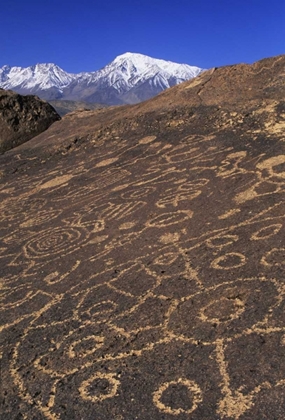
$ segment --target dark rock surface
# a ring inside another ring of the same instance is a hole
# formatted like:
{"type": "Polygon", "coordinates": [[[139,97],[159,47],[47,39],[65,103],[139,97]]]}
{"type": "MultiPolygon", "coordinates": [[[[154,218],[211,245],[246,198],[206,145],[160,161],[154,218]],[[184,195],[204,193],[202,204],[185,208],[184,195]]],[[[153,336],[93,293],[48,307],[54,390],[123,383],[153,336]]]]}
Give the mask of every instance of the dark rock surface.
{"type": "Polygon", "coordinates": [[[60,119],[59,115],[55,111],[52,106],[35,96],[30,95],[24,96],[18,94],[12,91],[0,89],[0,154],[15,147],[31,139],[45,130],[54,122],[60,119]]]}
{"type": "Polygon", "coordinates": [[[143,104],[69,114],[37,137],[0,157],[1,182],[0,245],[2,390],[1,407],[3,418],[53,419],[141,419],[196,419],[271,420],[285,418],[285,328],[284,301],[285,255],[284,226],[285,144],[284,68],[285,56],[264,60],[251,66],[241,65],[212,70],[194,80],[174,88],[143,104]]]}

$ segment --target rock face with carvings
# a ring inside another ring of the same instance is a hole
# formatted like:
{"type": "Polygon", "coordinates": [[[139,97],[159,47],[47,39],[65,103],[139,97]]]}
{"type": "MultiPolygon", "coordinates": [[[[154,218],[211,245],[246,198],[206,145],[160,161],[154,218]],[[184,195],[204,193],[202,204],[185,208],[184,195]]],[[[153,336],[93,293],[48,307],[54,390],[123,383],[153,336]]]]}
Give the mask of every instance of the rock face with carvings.
{"type": "Polygon", "coordinates": [[[60,119],[59,115],[56,112],[49,104],[32,95],[27,96],[23,96],[9,90],[0,89],[0,154],[19,145],[29,140],[48,128],[52,123],[60,119]]]}
{"type": "Polygon", "coordinates": [[[284,75],[285,55],[260,61],[251,66],[242,65],[213,69],[142,104],[68,114],[42,134],[0,157],[0,215],[1,241],[0,245],[2,390],[1,408],[4,418],[69,419],[196,419],[255,420],[285,418],[285,325],[284,306],[285,212],[284,75]]]}

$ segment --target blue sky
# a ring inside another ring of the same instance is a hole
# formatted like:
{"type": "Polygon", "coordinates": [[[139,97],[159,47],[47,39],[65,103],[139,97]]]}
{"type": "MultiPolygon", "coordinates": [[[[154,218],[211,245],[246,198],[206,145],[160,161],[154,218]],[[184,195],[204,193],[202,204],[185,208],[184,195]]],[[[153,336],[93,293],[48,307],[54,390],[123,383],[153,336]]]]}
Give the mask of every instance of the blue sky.
{"type": "Polygon", "coordinates": [[[137,52],[154,57],[206,68],[242,62],[251,63],[262,58],[285,53],[285,0],[179,0],[173,1],[163,0],[119,0],[115,1],[87,0],[8,0],[1,3],[0,14],[1,18],[0,67],[6,64],[23,67],[44,62],[54,62],[68,72],[95,71],[112,61],[116,56],[125,52],[137,52]]]}

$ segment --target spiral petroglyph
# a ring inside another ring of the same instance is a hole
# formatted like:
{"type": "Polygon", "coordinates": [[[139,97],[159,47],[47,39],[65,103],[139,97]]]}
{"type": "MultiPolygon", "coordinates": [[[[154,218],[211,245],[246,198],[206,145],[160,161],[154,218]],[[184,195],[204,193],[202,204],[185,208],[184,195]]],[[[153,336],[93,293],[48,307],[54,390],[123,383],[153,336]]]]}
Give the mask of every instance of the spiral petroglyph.
{"type": "Polygon", "coordinates": [[[57,227],[59,228],[48,229],[44,231],[39,235],[29,241],[24,245],[23,250],[25,256],[30,259],[51,258],[60,257],[67,254],[72,252],[77,249],[80,245],[86,241],[86,233],[84,229],[74,228],[65,228],[57,227]]]}

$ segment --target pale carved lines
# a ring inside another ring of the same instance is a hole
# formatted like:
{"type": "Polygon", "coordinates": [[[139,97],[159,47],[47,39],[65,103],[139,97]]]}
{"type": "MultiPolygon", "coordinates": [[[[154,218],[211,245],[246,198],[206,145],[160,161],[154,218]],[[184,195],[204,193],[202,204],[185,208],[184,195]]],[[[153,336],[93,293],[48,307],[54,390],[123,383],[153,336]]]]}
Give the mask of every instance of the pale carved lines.
{"type": "MultiPolygon", "coordinates": [[[[111,364],[130,360],[134,357],[143,357],[160,346],[168,346],[173,343],[197,345],[201,343],[208,348],[212,347],[222,381],[218,384],[221,392],[217,407],[221,418],[237,419],[254,406],[256,394],[270,386],[283,386],[284,379],[280,378],[275,385],[262,382],[249,392],[233,388],[225,351],[229,343],[256,333],[267,335],[285,332],[284,326],[271,324],[273,312],[284,299],[284,287],[272,277],[246,278],[234,275],[250,263],[250,258],[239,246],[241,239],[248,238],[251,245],[258,241],[261,250],[255,260],[266,270],[284,265],[284,247],[265,242],[280,237],[284,215],[281,211],[282,204],[273,204],[233,222],[231,217],[242,214],[244,205],[251,192],[255,198],[271,195],[255,191],[265,179],[270,184],[279,184],[275,191],[281,192],[284,175],[275,169],[284,163],[283,157],[271,158],[256,164],[258,172],[253,191],[251,186],[235,198],[240,208],[231,208],[216,218],[222,223],[214,229],[203,226],[193,234],[191,230],[196,214],[192,207],[192,199],[202,196],[210,182],[206,175],[211,171],[226,180],[238,175],[253,176],[254,172],[244,168],[243,161],[247,152],[234,153],[230,148],[219,150],[210,146],[204,153],[199,147],[198,139],[192,150],[181,147],[166,147],[158,162],[154,162],[138,178],[132,178],[131,167],[144,161],[144,156],[127,165],[128,171],[112,167],[104,170],[107,165],[116,164],[118,159],[108,152],[96,166],[103,173],[97,179],[94,173],[88,188],[70,190],[65,196],[55,198],[57,202],[66,200],[82,208],[68,218],[63,217],[61,226],[45,228],[26,237],[19,258],[12,261],[11,267],[16,267],[20,258],[25,257],[29,266],[23,272],[23,278],[31,288],[32,278],[43,263],[56,262],[61,256],[70,258],[68,269],[60,271],[56,266],[42,276],[38,285],[55,286],[68,283],[69,277],[77,276],[80,268],[87,275],[66,288],[64,293],[54,294],[27,288],[27,294],[23,296],[21,286],[15,292],[15,300],[2,307],[2,310],[26,307],[27,311],[17,319],[5,323],[3,330],[23,321],[28,323],[14,349],[10,372],[23,400],[36,406],[45,417],[53,420],[61,418],[56,407],[60,381],[70,375],[80,376],[78,391],[80,398],[95,405],[116,397],[121,391],[121,381],[112,370],[111,364]],[[21,356],[25,351],[26,340],[36,331],[43,340],[48,330],[57,327],[64,330],[64,334],[45,347],[45,351],[37,355],[32,363],[37,375],[45,375],[50,381],[50,395],[47,402],[33,396],[28,383],[19,369],[21,356]],[[57,309],[66,294],[75,305],[70,310],[70,319],[40,323],[41,316],[51,309],[57,309]],[[272,294],[265,303],[261,315],[242,324],[239,320],[245,317],[250,306],[250,292],[255,293],[257,303],[266,295],[265,289],[272,294]],[[171,296],[165,286],[174,276],[172,266],[185,283],[191,282],[192,292],[187,291],[181,296],[171,296]],[[201,329],[220,328],[220,333],[199,336],[199,331],[189,327],[189,313],[196,304],[198,308],[193,317],[201,323],[201,329]],[[208,256],[206,263],[217,276],[217,283],[208,284],[211,279],[204,278],[203,268],[194,261],[195,253],[202,257],[205,252],[208,256]],[[145,245],[142,258],[136,240],[154,231],[149,248],[145,245]],[[93,246],[94,255],[77,259],[76,251],[81,247],[93,246]],[[112,333],[120,340],[129,340],[129,350],[122,345],[117,351],[112,349],[112,333]],[[129,247],[133,252],[128,261],[121,262],[118,254],[129,247]],[[108,187],[119,198],[119,202],[105,199],[105,191],[108,187]],[[107,229],[111,222],[121,232],[112,238],[107,229]],[[62,351],[71,365],[65,366],[56,360],[62,351]],[[40,297],[44,301],[29,310],[28,305],[40,297]],[[148,212],[143,211],[151,197],[156,199],[148,212]],[[150,339],[138,343],[137,336],[145,334],[150,339]],[[184,313],[185,319],[174,324],[173,319],[184,313]],[[217,159],[226,152],[230,152],[218,166],[217,159]],[[155,309],[161,304],[159,317],[154,321],[155,309]],[[197,170],[200,174],[193,180],[188,174],[197,170]],[[110,371],[104,374],[100,365],[110,366],[110,371]],[[234,331],[226,330],[229,325],[235,325],[234,331]],[[156,192],[165,187],[161,197],[156,192]],[[218,277],[223,272],[230,277],[218,277]],[[135,282],[142,287],[135,290],[135,282]],[[100,393],[100,383],[105,390],[100,393]],[[184,161],[189,167],[180,166],[184,161]],[[104,260],[101,266],[94,264],[104,260]],[[142,208],[142,215],[137,215],[142,208]]],[[[192,378],[185,375],[158,382],[150,393],[154,404],[160,413],[167,413],[173,416],[190,415],[203,403],[203,387],[192,378]],[[179,387],[188,389],[190,408],[174,407],[162,401],[170,389],[179,387]]],[[[6,220],[21,220],[22,228],[33,228],[44,222],[45,214],[53,219],[55,211],[46,212],[44,199],[26,202],[30,210],[35,210],[38,203],[40,210],[33,219],[18,217],[19,203],[14,198],[5,211],[6,220]]],[[[58,174],[53,181],[38,180],[44,195],[65,186],[71,175],[61,178],[58,174]]],[[[140,145],[151,144],[156,138],[142,138],[140,145]]],[[[17,243],[17,236],[7,239],[7,246],[17,243]]],[[[12,281],[7,283],[8,298],[12,281]]]]}

